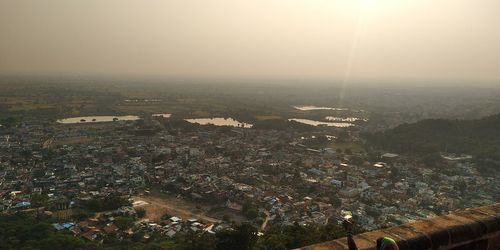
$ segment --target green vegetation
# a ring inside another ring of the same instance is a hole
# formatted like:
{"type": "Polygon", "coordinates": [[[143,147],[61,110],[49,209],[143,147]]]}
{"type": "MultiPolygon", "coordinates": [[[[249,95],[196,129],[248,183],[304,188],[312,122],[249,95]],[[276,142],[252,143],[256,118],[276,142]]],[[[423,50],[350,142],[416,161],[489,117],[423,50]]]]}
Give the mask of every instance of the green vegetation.
{"type": "Polygon", "coordinates": [[[295,121],[291,121],[279,119],[275,119],[273,120],[264,120],[256,121],[254,124],[253,128],[258,129],[265,129],[284,130],[288,130],[295,129],[301,131],[313,131],[317,129],[316,127],[309,125],[301,123],[295,121]]]}
{"type": "Polygon", "coordinates": [[[138,208],[137,210],[136,208],[137,217],[140,218],[144,218],[146,214],[146,210],[142,208],[138,208]]]}
{"type": "Polygon", "coordinates": [[[117,209],[123,206],[130,206],[131,204],[129,201],[121,197],[112,195],[104,198],[94,199],[93,199],[86,201],[81,202],[82,207],[86,210],[94,212],[99,212],[113,210],[117,209]]]}
{"type": "Polygon", "coordinates": [[[425,120],[415,123],[402,125],[388,131],[366,135],[368,145],[377,148],[383,149],[394,152],[415,155],[423,157],[424,161],[431,165],[435,164],[439,157],[436,153],[443,152],[448,152],[462,154],[469,154],[474,156],[482,162],[481,166],[487,165],[487,166],[498,169],[500,168],[500,114],[477,120],[425,120]]]}
{"type": "Polygon", "coordinates": [[[251,219],[255,219],[259,216],[259,212],[256,206],[249,201],[248,201],[244,203],[242,207],[242,211],[246,218],[251,219]]]}
{"type": "MultiPolygon", "coordinates": [[[[325,226],[317,225],[302,226],[297,224],[289,226],[278,226],[270,228],[263,236],[258,237],[256,228],[249,224],[234,225],[233,228],[220,231],[215,234],[187,232],[170,239],[153,233],[149,238],[144,238],[144,233],[140,231],[136,232],[132,237],[120,240],[114,236],[105,236],[102,243],[90,242],[66,232],[56,232],[52,226],[46,221],[39,221],[25,215],[16,215],[12,216],[0,215],[0,249],[176,249],[180,250],[203,249],[225,250],[240,249],[287,249],[294,248],[334,239],[345,236],[343,229],[338,224],[329,224],[325,226]]],[[[133,218],[118,217],[115,223],[122,229],[132,227],[133,218]]],[[[358,228],[354,228],[355,234],[362,231],[358,228]]]]}
{"type": "Polygon", "coordinates": [[[33,207],[46,207],[48,203],[48,196],[39,194],[35,194],[31,195],[31,202],[33,207]]]}
{"type": "Polygon", "coordinates": [[[494,153],[489,155],[500,160],[500,151],[498,147],[500,143],[500,114],[477,120],[431,120],[425,120],[412,124],[405,124],[384,132],[367,135],[369,143],[379,147],[397,152],[406,153],[424,154],[439,151],[445,151],[457,153],[470,153],[476,155],[480,155],[486,153],[494,153]]]}
{"type": "Polygon", "coordinates": [[[249,224],[244,223],[243,225],[236,226],[234,230],[228,229],[230,230],[224,230],[216,234],[217,240],[216,250],[236,249],[247,250],[252,249],[255,245],[257,241],[257,231],[254,227],[249,224]]]}
{"type": "Polygon", "coordinates": [[[276,120],[281,119],[281,117],[276,115],[258,115],[254,117],[256,118],[256,119],[261,121],[264,120],[276,120]]]}
{"type": "Polygon", "coordinates": [[[69,234],[55,232],[50,224],[43,222],[38,222],[31,218],[19,215],[17,216],[2,216],[0,218],[0,249],[77,249],[91,246],[90,244],[86,243],[80,238],[76,238],[69,234]]]}
{"type": "MultiPolygon", "coordinates": [[[[339,225],[330,223],[324,226],[322,225],[309,225],[303,226],[296,224],[289,226],[278,226],[270,228],[266,233],[266,234],[259,239],[258,245],[260,249],[291,249],[336,239],[346,236],[344,229],[339,225]]],[[[356,234],[363,232],[363,230],[355,226],[352,231],[356,234]]]]}
{"type": "Polygon", "coordinates": [[[134,223],[135,219],[131,217],[120,216],[115,219],[115,223],[117,227],[123,230],[126,230],[132,227],[134,223]]]}
{"type": "Polygon", "coordinates": [[[94,216],[94,214],[83,209],[78,209],[78,208],[76,209],[72,209],[72,218],[78,221],[81,221],[89,218],[93,216],[94,216]]]}
{"type": "MultiPolygon", "coordinates": [[[[352,152],[363,152],[364,150],[363,146],[357,143],[353,142],[339,143],[336,142],[331,144],[330,143],[329,147],[337,151],[337,150],[341,150],[339,152],[351,151],[352,152]]],[[[346,153],[347,155],[347,152],[346,153]]]]}

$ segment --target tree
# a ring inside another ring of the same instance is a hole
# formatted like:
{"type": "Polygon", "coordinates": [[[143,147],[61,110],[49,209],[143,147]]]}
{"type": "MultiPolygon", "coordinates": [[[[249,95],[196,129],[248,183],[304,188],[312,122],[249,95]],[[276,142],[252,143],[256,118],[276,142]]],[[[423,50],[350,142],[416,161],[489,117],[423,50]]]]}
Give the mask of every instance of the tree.
{"type": "Polygon", "coordinates": [[[80,209],[73,209],[72,214],[72,218],[78,221],[81,221],[86,219],[92,216],[94,214],[87,211],[88,210],[80,209]]]}
{"type": "Polygon", "coordinates": [[[213,235],[205,232],[199,233],[194,232],[190,231],[186,235],[182,236],[178,239],[180,247],[178,248],[185,250],[193,250],[204,249],[208,250],[211,249],[215,249],[217,244],[217,238],[213,235]]]}
{"type": "Polygon", "coordinates": [[[50,237],[45,238],[35,245],[33,247],[41,249],[60,249],[62,250],[67,249],[79,249],[84,247],[85,246],[85,242],[80,238],[76,238],[72,235],[59,233],[55,233],[57,234],[54,234],[50,237]]]}
{"type": "Polygon", "coordinates": [[[231,220],[231,216],[227,214],[225,214],[222,216],[222,220],[226,222],[230,222],[231,220]]]}
{"type": "Polygon", "coordinates": [[[23,158],[27,159],[32,156],[32,151],[28,149],[24,149],[19,152],[19,153],[23,158]]]}
{"type": "Polygon", "coordinates": [[[1,124],[6,127],[9,128],[13,127],[15,125],[16,121],[17,120],[13,117],[8,117],[6,118],[1,120],[0,123],[1,124]]]}
{"type": "Polygon", "coordinates": [[[323,135],[319,135],[321,136],[318,136],[316,140],[318,144],[323,145],[328,144],[330,142],[328,138],[326,137],[328,136],[323,135]]]}
{"type": "Polygon", "coordinates": [[[254,219],[258,217],[259,215],[259,213],[257,209],[251,202],[252,201],[248,201],[243,204],[242,209],[243,214],[249,219],[254,219]]]}
{"type": "Polygon", "coordinates": [[[230,229],[224,230],[217,233],[216,236],[218,240],[216,248],[218,250],[229,250],[236,249],[247,250],[251,249],[256,244],[257,236],[257,230],[251,225],[247,223],[243,223],[243,224],[236,226],[234,230],[230,229]]]}
{"type": "Polygon", "coordinates": [[[465,180],[459,180],[456,185],[457,189],[459,190],[461,194],[464,194],[467,189],[467,182],[466,184],[465,180]]]}
{"type": "Polygon", "coordinates": [[[172,217],[172,215],[168,213],[166,213],[162,215],[161,218],[162,220],[166,220],[172,217]]]}
{"type": "Polygon", "coordinates": [[[436,167],[441,160],[441,157],[439,153],[436,152],[425,155],[422,159],[422,161],[426,166],[431,167],[436,167]]]}
{"type": "Polygon", "coordinates": [[[76,238],[69,234],[63,233],[58,233],[54,231],[52,226],[45,222],[38,222],[29,217],[22,215],[10,216],[0,215],[0,249],[91,249],[90,243],[86,243],[80,238],[76,238]]]}
{"type": "Polygon", "coordinates": [[[247,210],[245,214],[245,215],[248,219],[252,219],[252,220],[257,218],[259,215],[259,213],[257,209],[256,208],[252,208],[248,210],[247,210]]]}
{"type": "Polygon", "coordinates": [[[396,180],[399,179],[400,175],[400,173],[399,169],[393,166],[391,167],[390,168],[390,176],[392,180],[396,180]]]}
{"type": "Polygon", "coordinates": [[[48,198],[46,195],[38,194],[33,194],[31,197],[31,201],[32,207],[43,207],[47,206],[48,198]]]}
{"type": "Polygon", "coordinates": [[[333,195],[330,197],[330,201],[334,207],[339,208],[342,204],[342,202],[340,198],[339,199],[337,195],[333,195]]]}
{"type": "Polygon", "coordinates": [[[377,218],[381,215],[381,211],[373,207],[368,206],[366,209],[367,216],[368,215],[372,217],[377,218]]]}
{"type": "Polygon", "coordinates": [[[142,218],[145,217],[146,213],[146,210],[142,208],[138,208],[134,211],[136,211],[137,215],[138,218],[142,218]]]}
{"type": "Polygon", "coordinates": [[[130,217],[118,217],[115,219],[115,223],[117,227],[123,230],[124,230],[128,229],[132,227],[134,222],[134,219],[130,217]]]}
{"type": "Polygon", "coordinates": [[[111,195],[105,198],[94,198],[88,201],[84,202],[82,202],[82,206],[86,209],[96,212],[99,212],[113,210],[117,209],[123,206],[128,206],[132,204],[127,200],[119,196],[115,195],[111,195]]]}
{"type": "Polygon", "coordinates": [[[347,130],[342,130],[342,132],[341,130],[337,136],[337,142],[344,143],[348,141],[349,139],[349,134],[347,130]]]}
{"type": "MultiPolygon", "coordinates": [[[[346,236],[345,231],[342,226],[335,223],[330,223],[326,225],[315,225],[313,224],[304,226],[297,223],[290,226],[275,226],[268,229],[266,233],[258,239],[257,249],[293,249],[321,242],[329,241],[346,236]]],[[[355,226],[352,233],[357,234],[363,232],[360,228],[355,226]]]]}

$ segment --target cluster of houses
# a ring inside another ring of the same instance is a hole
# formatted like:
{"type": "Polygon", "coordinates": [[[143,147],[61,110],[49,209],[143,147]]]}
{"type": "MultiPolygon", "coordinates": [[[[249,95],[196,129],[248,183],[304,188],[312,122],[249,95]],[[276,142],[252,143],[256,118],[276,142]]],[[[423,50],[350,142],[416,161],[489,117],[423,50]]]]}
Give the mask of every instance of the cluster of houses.
{"type": "Polygon", "coordinates": [[[70,220],[52,224],[54,230],[61,232],[69,232],[76,236],[78,236],[90,241],[101,241],[108,237],[116,238],[122,240],[122,239],[134,237],[134,235],[139,235],[146,240],[153,234],[159,234],[165,237],[172,238],[179,234],[184,234],[190,232],[204,232],[212,234],[216,232],[230,227],[229,223],[206,224],[193,218],[185,220],[179,217],[173,216],[154,222],[147,219],[137,220],[129,225],[121,225],[119,221],[121,217],[136,218],[134,207],[125,206],[116,210],[103,213],[98,216],[93,218],[89,218],[79,221],[70,220]]]}
{"type": "MultiPolygon", "coordinates": [[[[326,135],[323,131],[310,132],[263,130],[239,128],[225,129],[210,126],[187,132],[177,129],[161,130],[153,134],[138,135],[133,133],[136,122],[104,124],[55,125],[51,123],[34,122],[16,128],[4,129],[0,135],[0,211],[7,212],[43,207],[47,210],[54,212],[78,207],[79,202],[112,194],[128,198],[150,187],[177,194],[192,201],[217,206],[224,206],[238,213],[245,213],[244,204],[250,204],[258,210],[258,218],[252,218],[265,224],[326,224],[339,218],[341,210],[352,210],[358,224],[367,229],[374,229],[406,222],[467,207],[492,203],[499,200],[500,178],[482,176],[467,157],[446,157],[446,172],[425,167],[416,161],[390,153],[383,154],[375,160],[363,152],[343,152],[315,146],[313,139],[326,135]]],[[[196,221],[178,221],[174,217],[160,222],[143,221],[140,227],[145,231],[156,231],[168,236],[186,230],[214,232],[215,229],[196,221]]],[[[94,239],[100,235],[115,233],[118,229],[113,221],[93,222],[64,222],[53,225],[56,230],[69,230],[85,238],[94,239]]],[[[351,140],[356,140],[356,135],[351,135],[351,140]]]]}

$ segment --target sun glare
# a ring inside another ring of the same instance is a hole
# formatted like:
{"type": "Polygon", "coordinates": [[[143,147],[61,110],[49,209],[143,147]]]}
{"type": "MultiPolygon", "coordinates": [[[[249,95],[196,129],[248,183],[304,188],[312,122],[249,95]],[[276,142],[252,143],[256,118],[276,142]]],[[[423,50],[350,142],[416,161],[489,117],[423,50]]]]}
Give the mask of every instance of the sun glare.
{"type": "Polygon", "coordinates": [[[365,7],[370,7],[374,5],[376,1],[377,0],[361,0],[361,4],[365,7]]]}

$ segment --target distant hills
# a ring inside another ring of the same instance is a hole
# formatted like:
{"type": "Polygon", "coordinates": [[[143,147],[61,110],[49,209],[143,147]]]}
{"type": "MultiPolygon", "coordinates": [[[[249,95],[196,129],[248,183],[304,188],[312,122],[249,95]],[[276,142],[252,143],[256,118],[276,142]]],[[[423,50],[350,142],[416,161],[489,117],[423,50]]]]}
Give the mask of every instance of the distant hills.
{"type": "Polygon", "coordinates": [[[495,115],[476,120],[456,120],[434,119],[424,120],[411,124],[404,124],[392,129],[376,133],[366,134],[367,144],[371,147],[390,151],[400,153],[416,155],[423,155],[438,152],[461,153],[470,154],[478,158],[500,161],[500,114],[495,115]]]}

